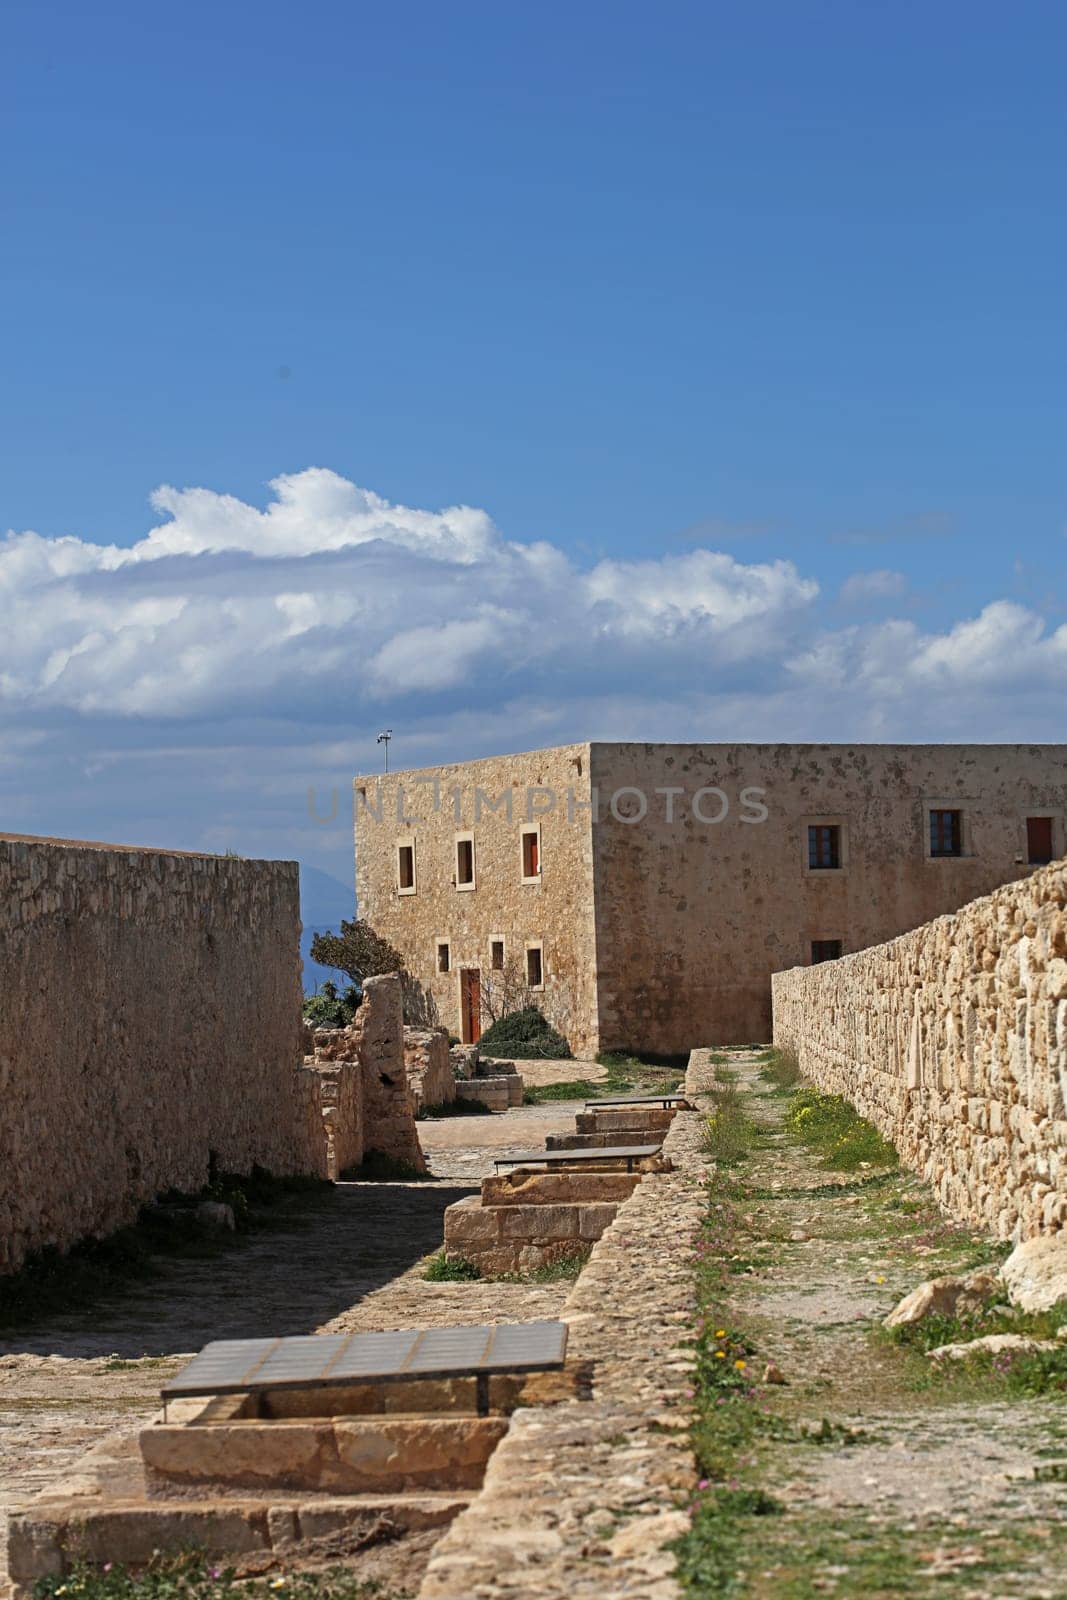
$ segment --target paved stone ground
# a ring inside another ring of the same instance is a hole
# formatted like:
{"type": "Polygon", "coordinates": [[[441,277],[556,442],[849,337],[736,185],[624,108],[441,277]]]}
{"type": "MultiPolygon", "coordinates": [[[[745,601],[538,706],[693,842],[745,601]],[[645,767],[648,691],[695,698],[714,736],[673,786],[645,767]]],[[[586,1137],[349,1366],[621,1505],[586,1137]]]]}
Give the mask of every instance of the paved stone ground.
{"type": "MultiPolygon", "coordinates": [[[[556,1315],[570,1285],[566,1281],[546,1284],[425,1282],[422,1259],[441,1246],[444,1208],[473,1191],[498,1153],[543,1145],[546,1133],[573,1130],[574,1104],[557,1104],[419,1125],[432,1169],[443,1181],[418,1184],[340,1184],[328,1195],[274,1209],[267,1227],[220,1256],[164,1261],[156,1277],[132,1283],[120,1297],[40,1322],[22,1334],[0,1337],[0,1595],[4,1593],[3,1540],[7,1509],[53,1482],[106,1433],[134,1428],[158,1409],[158,1385],[208,1340],[285,1333],[511,1320],[556,1315]]],[[[573,1063],[551,1063],[569,1068],[561,1077],[577,1076],[573,1063]]]]}

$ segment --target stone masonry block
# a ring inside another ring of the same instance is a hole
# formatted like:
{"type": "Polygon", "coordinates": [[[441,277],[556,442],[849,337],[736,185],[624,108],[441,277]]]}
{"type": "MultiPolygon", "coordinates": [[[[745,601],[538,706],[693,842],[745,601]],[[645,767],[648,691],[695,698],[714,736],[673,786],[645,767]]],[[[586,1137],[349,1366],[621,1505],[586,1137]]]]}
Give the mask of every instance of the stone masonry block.
{"type": "Polygon", "coordinates": [[[511,1239],[577,1239],[579,1231],[578,1221],[579,1213],[576,1205],[548,1205],[536,1206],[520,1205],[486,1209],[499,1211],[501,1220],[500,1237],[502,1242],[511,1239]]]}

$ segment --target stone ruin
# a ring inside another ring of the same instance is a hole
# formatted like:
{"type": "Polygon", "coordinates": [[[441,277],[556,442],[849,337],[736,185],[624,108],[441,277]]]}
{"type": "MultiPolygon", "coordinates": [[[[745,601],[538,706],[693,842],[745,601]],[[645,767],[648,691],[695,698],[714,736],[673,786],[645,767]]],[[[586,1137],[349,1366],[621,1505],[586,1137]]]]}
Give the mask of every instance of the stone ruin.
{"type": "Polygon", "coordinates": [[[451,1104],[457,1099],[481,1102],[491,1111],[498,1112],[523,1104],[523,1081],[514,1062],[482,1057],[477,1045],[449,1047],[447,1031],[441,1027],[424,1030],[404,1028],[405,1065],[417,1115],[427,1108],[451,1104]]]}
{"type": "Polygon", "coordinates": [[[327,1175],[335,1180],[374,1151],[423,1173],[427,1169],[415,1124],[416,1099],[408,1083],[406,1031],[403,1026],[401,980],[393,973],[365,980],[362,1001],[351,1024],[345,1028],[307,1030],[310,1051],[304,1057],[304,1065],[320,1077],[327,1175]]]}

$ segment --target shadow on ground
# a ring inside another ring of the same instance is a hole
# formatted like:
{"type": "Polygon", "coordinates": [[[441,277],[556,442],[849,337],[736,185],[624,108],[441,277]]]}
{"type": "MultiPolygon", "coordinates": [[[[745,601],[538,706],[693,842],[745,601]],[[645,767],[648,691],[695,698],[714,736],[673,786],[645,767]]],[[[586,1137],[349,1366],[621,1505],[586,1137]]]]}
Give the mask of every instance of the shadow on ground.
{"type": "Polygon", "coordinates": [[[221,1253],[197,1259],[158,1258],[151,1277],[134,1279],[108,1297],[35,1320],[23,1334],[9,1328],[0,1339],[0,1355],[29,1354],[75,1358],[114,1356],[129,1360],[193,1352],[211,1340],[307,1333],[332,1319],[401,1274],[442,1243],[444,1209],[472,1191],[469,1184],[442,1182],[429,1184],[341,1183],[325,1194],[272,1214],[266,1226],[221,1253]]]}

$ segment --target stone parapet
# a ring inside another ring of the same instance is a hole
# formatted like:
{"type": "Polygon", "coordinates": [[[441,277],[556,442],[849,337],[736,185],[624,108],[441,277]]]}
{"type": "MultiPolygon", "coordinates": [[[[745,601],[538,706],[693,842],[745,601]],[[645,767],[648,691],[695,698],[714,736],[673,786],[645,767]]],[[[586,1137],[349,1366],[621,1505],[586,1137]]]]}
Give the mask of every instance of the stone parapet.
{"type": "Polygon", "coordinates": [[[821,1088],[844,1095],[895,1145],[903,1162],[930,1182],[947,1213],[1007,1237],[1024,1238],[1067,1226],[1067,866],[1060,861],[897,939],[830,962],[774,974],[774,1043],[795,1053],[803,1073],[821,1088]]]}

